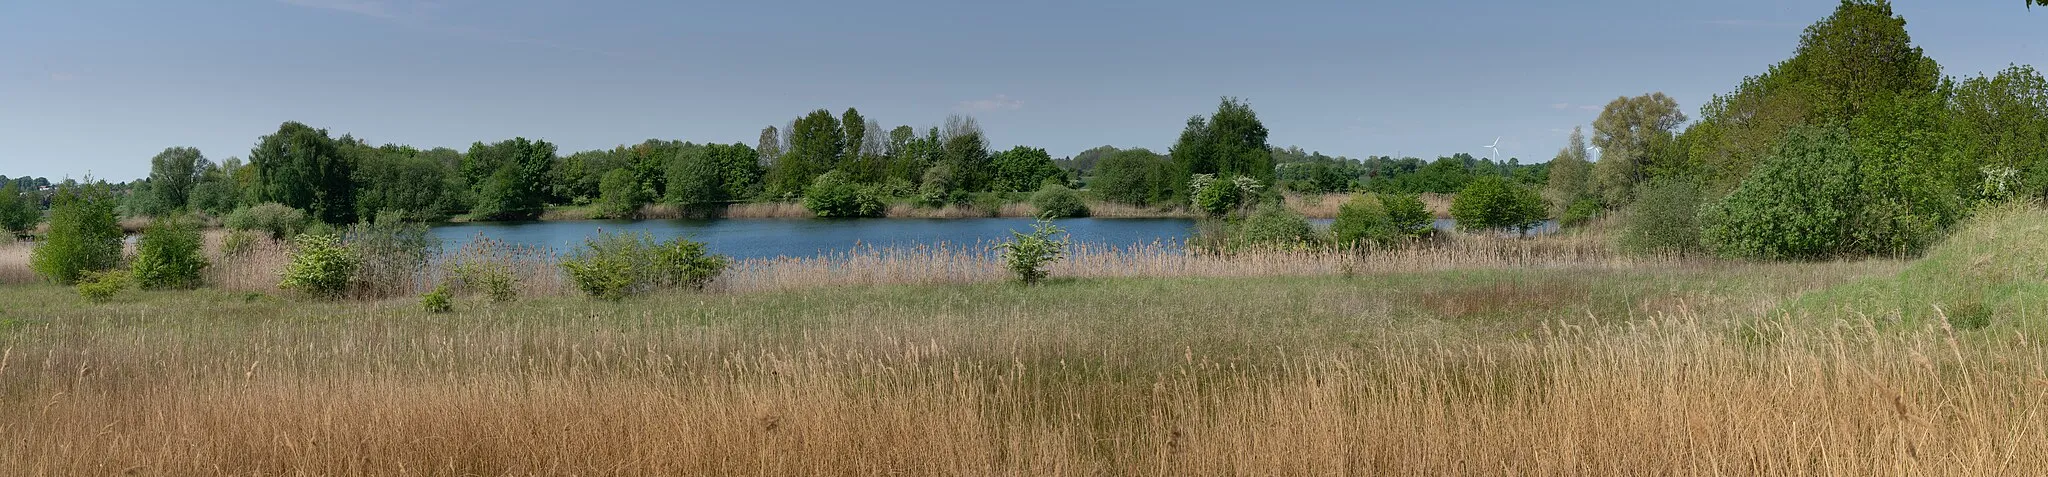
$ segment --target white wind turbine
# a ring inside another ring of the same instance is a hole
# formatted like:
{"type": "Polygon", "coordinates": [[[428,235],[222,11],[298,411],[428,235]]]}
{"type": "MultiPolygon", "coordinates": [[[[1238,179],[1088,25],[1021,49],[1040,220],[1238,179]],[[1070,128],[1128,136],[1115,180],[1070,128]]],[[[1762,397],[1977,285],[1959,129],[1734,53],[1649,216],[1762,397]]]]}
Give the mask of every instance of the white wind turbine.
{"type": "Polygon", "coordinates": [[[1497,158],[1498,154],[1498,144],[1501,138],[1497,137],[1493,144],[1484,147],[1491,150],[1491,158],[1494,162],[1498,162],[1497,158]]]}

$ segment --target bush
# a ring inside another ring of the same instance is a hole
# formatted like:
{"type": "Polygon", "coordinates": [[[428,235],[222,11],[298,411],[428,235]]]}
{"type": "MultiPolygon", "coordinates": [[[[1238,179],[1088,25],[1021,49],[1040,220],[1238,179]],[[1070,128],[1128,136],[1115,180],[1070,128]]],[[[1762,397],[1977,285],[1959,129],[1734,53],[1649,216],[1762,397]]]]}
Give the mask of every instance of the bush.
{"type": "Polygon", "coordinates": [[[1584,199],[1567,206],[1559,220],[1560,227],[1578,227],[1589,223],[1600,215],[1602,208],[1598,201],[1591,199],[1584,199]]]}
{"type": "Polygon", "coordinates": [[[1241,176],[1230,176],[1226,178],[1217,178],[1208,174],[1195,174],[1190,178],[1191,204],[1196,210],[1205,212],[1212,216],[1222,216],[1255,202],[1261,197],[1262,185],[1252,178],[1241,176]]]}
{"type": "Polygon", "coordinates": [[[1240,238],[1242,244],[1257,247],[1275,247],[1294,246],[1316,242],[1317,237],[1314,229],[1305,217],[1279,204],[1269,203],[1261,207],[1241,221],[1240,238]]]}
{"type": "Polygon", "coordinates": [[[245,230],[230,230],[223,238],[220,252],[223,257],[234,257],[239,256],[254,248],[256,237],[253,233],[245,230]]]}
{"type": "Polygon", "coordinates": [[[1043,280],[1048,274],[1047,266],[1062,257],[1069,242],[1064,239],[1053,238],[1065,232],[1046,218],[1042,218],[1033,224],[1033,232],[1029,234],[1013,231],[1013,240],[998,245],[1005,262],[1012,272],[1018,276],[1019,280],[1028,285],[1036,284],[1043,280]]]}
{"type": "Polygon", "coordinates": [[[61,188],[54,197],[49,217],[50,226],[47,238],[32,251],[31,264],[38,274],[51,281],[61,284],[74,284],[87,272],[112,270],[121,260],[123,235],[114,212],[118,201],[103,181],[89,184],[61,188]]]}
{"type": "Polygon", "coordinates": [[[1765,158],[1731,194],[1702,208],[1700,214],[1701,238],[1706,247],[1724,256],[1760,259],[1826,259],[1848,250],[1849,225],[1859,206],[1857,163],[1844,132],[1835,128],[1799,128],[1789,133],[1772,156],[1765,158]]]}
{"type": "Polygon", "coordinates": [[[846,179],[844,175],[837,171],[832,171],[818,177],[807,191],[804,198],[804,207],[821,217],[834,218],[857,217],[881,217],[886,209],[879,190],[874,186],[854,183],[846,179]]]}
{"type": "Polygon", "coordinates": [[[1512,230],[1523,232],[1541,225],[1546,217],[1546,208],[1542,199],[1535,191],[1510,183],[1498,176],[1487,175],[1474,179],[1461,190],[1453,202],[1451,212],[1461,230],[1512,230]]]}
{"type": "Polygon", "coordinates": [[[1037,207],[1042,215],[1052,218],[1073,217],[1087,217],[1090,212],[1085,202],[1073,190],[1061,185],[1050,184],[1043,187],[1031,196],[1030,202],[1037,207]]]}
{"type": "Polygon", "coordinates": [[[142,289],[191,288],[200,285],[202,271],[209,265],[202,251],[203,239],[196,225],[188,219],[160,218],[154,221],[141,237],[137,247],[137,255],[131,266],[135,280],[142,289]]]}
{"type": "Polygon", "coordinates": [[[127,288],[130,282],[130,276],[127,272],[115,271],[90,271],[84,273],[76,286],[77,293],[83,298],[92,303],[104,303],[111,300],[116,294],[127,288]]]}
{"type": "Polygon", "coordinates": [[[325,298],[337,297],[347,290],[361,264],[361,260],[355,252],[344,245],[339,237],[332,235],[315,235],[307,234],[296,237],[288,264],[279,287],[325,298]]]}
{"type": "Polygon", "coordinates": [[[18,188],[16,182],[6,180],[4,185],[0,185],[0,230],[17,234],[29,232],[43,218],[35,198],[18,188]]]}
{"type": "Polygon", "coordinates": [[[403,211],[383,211],[370,221],[349,226],[342,235],[342,243],[360,259],[361,266],[353,279],[358,291],[368,296],[381,297],[404,296],[415,291],[412,287],[414,279],[424,273],[429,260],[439,250],[440,242],[424,224],[405,222],[403,211]]]}
{"type": "Polygon", "coordinates": [[[1393,229],[1411,239],[1425,237],[1435,232],[1435,216],[1428,209],[1420,197],[1414,194],[1380,194],[1379,199],[1387,213],[1389,221],[1393,229]]]}
{"type": "Polygon", "coordinates": [[[232,230],[249,230],[267,232],[272,240],[281,240],[304,233],[308,224],[307,216],[303,211],[275,202],[259,204],[253,207],[238,209],[230,213],[223,221],[225,226],[232,230]]]}
{"type": "Polygon", "coordinates": [[[426,293],[421,296],[421,305],[423,310],[429,313],[447,313],[453,311],[453,302],[449,291],[447,285],[437,285],[434,289],[426,293]]]}
{"type": "Polygon", "coordinates": [[[1674,178],[1660,178],[1638,185],[1636,202],[1629,206],[1620,243],[1622,249],[1635,253],[1647,254],[1666,253],[1691,253],[1701,250],[1698,217],[1702,191],[1700,184],[1690,180],[1674,178]]]}
{"type": "Polygon", "coordinates": [[[1349,202],[1340,206],[1339,211],[1331,226],[1331,231],[1338,245],[1343,246],[1373,245],[1383,247],[1395,244],[1406,235],[1395,228],[1379,198],[1371,194],[1355,195],[1349,202]]]}
{"type": "Polygon", "coordinates": [[[616,234],[601,231],[562,260],[561,265],[579,290],[593,297],[609,300],[619,300],[656,289],[674,287],[700,289],[719,274],[727,265],[726,257],[706,254],[702,243],[680,238],[658,244],[654,242],[651,235],[630,233],[616,234]]]}
{"type": "Polygon", "coordinates": [[[600,180],[600,196],[597,207],[599,215],[609,218],[631,218],[636,215],[639,209],[647,200],[638,179],[631,170],[621,168],[605,173],[600,180]]]}

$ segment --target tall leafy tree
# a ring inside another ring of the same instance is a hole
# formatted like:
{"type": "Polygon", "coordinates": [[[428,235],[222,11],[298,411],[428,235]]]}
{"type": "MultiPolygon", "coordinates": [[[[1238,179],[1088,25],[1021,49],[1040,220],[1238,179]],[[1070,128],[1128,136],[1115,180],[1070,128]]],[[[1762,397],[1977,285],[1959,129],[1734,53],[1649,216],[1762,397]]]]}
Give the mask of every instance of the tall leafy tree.
{"type": "Polygon", "coordinates": [[[447,192],[445,185],[449,168],[410,146],[386,145],[377,148],[357,142],[341,146],[344,152],[354,157],[357,164],[356,173],[359,189],[357,193],[357,217],[375,217],[384,212],[403,212],[402,220],[419,221],[443,220],[454,213],[446,207],[449,202],[443,197],[447,192]]]}
{"type": "Polygon", "coordinates": [[[313,217],[328,223],[351,223],[355,220],[353,169],[355,165],[338,151],[335,139],[330,137],[326,130],[316,129],[297,122],[285,122],[275,133],[262,137],[250,154],[250,166],[256,171],[256,202],[275,202],[310,212],[313,217]]]}
{"type": "Polygon", "coordinates": [[[952,115],[948,118],[941,137],[941,158],[939,162],[951,168],[956,175],[957,190],[974,191],[987,190],[994,173],[986,137],[977,120],[969,116],[952,115]]]}
{"type": "Polygon", "coordinates": [[[158,215],[187,209],[190,196],[193,188],[198,181],[201,173],[212,165],[198,149],[187,147],[172,147],[164,150],[151,159],[152,167],[149,180],[157,209],[144,212],[158,215]]]}
{"type": "Polygon", "coordinates": [[[758,166],[767,167],[773,164],[775,160],[782,155],[782,141],[781,131],[774,126],[767,126],[761,132],[755,148],[758,155],[758,166]]]}
{"type": "Polygon", "coordinates": [[[845,110],[840,119],[839,124],[843,130],[842,141],[842,151],[839,155],[840,163],[834,165],[833,169],[845,169],[848,164],[858,161],[863,155],[863,147],[867,137],[867,120],[854,108],[849,107],[845,110]]]}
{"type": "Polygon", "coordinates": [[[1267,143],[1269,132],[1248,104],[1236,98],[1225,97],[1221,100],[1215,113],[1207,118],[1196,116],[1189,119],[1180,138],[1169,152],[1181,174],[1213,174],[1219,177],[1239,176],[1250,177],[1270,187],[1274,177],[1274,163],[1271,146],[1267,143]]]}
{"type": "Polygon", "coordinates": [[[1038,190],[1043,182],[1052,178],[1061,177],[1064,173],[1055,163],[1045,150],[1021,145],[997,154],[993,157],[994,173],[991,190],[1006,192],[1025,192],[1038,190]]]}
{"type": "Polygon", "coordinates": [[[1633,196],[1635,186],[1654,176],[1657,169],[1671,166],[1669,157],[1662,157],[1677,128],[1687,120],[1676,101],[1660,92],[1640,96],[1618,98],[1608,104],[1594,123],[1595,134],[1591,142],[1602,150],[1600,160],[1595,167],[1595,179],[1606,203],[1617,206],[1628,202],[1633,196]]]}
{"type": "Polygon", "coordinates": [[[50,226],[47,239],[32,251],[31,266],[45,279],[62,284],[75,284],[86,272],[112,270],[121,259],[123,234],[116,221],[117,198],[107,183],[89,179],[83,184],[67,182],[53,195],[49,218],[50,226]]]}
{"type": "Polygon", "coordinates": [[[0,229],[17,234],[29,231],[41,220],[41,211],[35,199],[21,189],[20,182],[0,180],[0,229]]]}
{"type": "Polygon", "coordinates": [[[844,134],[837,119],[827,110],[820,109],[812,112],[794,122],[788,132],[790,145],[769,172],[769,192],[778,195],[801,195],[816,176],[828,171],[839,162],[838,158],[844,151],[844,134]]]}
{"type": "Polygon", "coordinates": [[[1568,208],[1585,200],[1597,200],[1592,185],[1592,164],[1588,161],[1589,153],[1582,129],[1575,127],[1569,138],[1568,143],[1549,164],[1547,182],[1542,194],[1549,202],[1553,213],[1561,214],[1568,208]]]}
{"type": "MultiPolygon", "coordinates": [[[[1991,77],[1981,76],[1964,80],[1954,90],[1952,122],[1959,155],[1965,162],[1953,166],[1965,172],[2008,169],[2022,174],[2016,183],[2006,185],[2012,195],[2048,198],[2048,80],[2030,66],[2013,66],[1991,77]]],[[[1954,187],[1973,198],[1983,198],[1987,195],[1980,174],[1957,174],[1954,187]]]]}
{"type": "Polygon", "coordinates": [[[486,145],[480,142],[473,144],[464,159],[464,170],[472,174],[488,170],[479,182],[474,183],[476,203],[472,212],[477,216],[489,220],[523,220],[536,218],[544,211],[547,195],[545,187],[548,171],[553,162],[556,149],[554,145],[545,141],[532,141],[522,137],[486,145]]]}
{"type": "Polygon", "coordinates": [[[1169,159],[1144,148],[1133,148],[1120,150],[1101,159],[1087,185],[1093,191],[1105,200],[1132,205],[1149,205],[1173,202],[1173,182],[1187,182],[1173,175],[1176,168],[1169,159]]]}

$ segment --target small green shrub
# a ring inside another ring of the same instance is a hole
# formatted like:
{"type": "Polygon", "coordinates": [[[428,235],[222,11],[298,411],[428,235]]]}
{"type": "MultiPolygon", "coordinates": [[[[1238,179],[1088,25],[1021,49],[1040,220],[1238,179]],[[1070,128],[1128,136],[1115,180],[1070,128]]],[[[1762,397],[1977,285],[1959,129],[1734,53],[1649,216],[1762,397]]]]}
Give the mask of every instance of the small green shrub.
{"type": "Polygon", "coordinates": [[[502,303],[514,301],[518,298],[518,279],[511,271],[501,264],[476,262],[465,262],[453,265],[450,269],[450,276],[458,285],[458,289],[473,293],[480,293],[492,301],[502,303]]]}
{"type": "Polygon", "coordinates": [[[92,303],[104,303],[111,300],[115,295],[129,286],[131,279],[129,273],[121,271],[88,271],[83,274],[76,286],[77,293],[83,298],[92,303]]]}
{"type": "Polygon", "coordinates": [[[453,301],[447,285],[437,285],[435,288],[421,296],[421,306],[424,311],[437,314],[451,312],[453,309],[453,301]]]}
{"type": "Polygon", "coordinates": [[[36,200],[28,191],[21,190],[14,181],[5,181],[0,187],[0,231],[9,232],[8,236],[29,232],[42,218],[42,213],[36,200]]]}
{"type": "Polygon", "coordinates": [[[317,235],[305,234],[295,238],[287,267],[279,287],[325,298],[339,297],[347,290],[361,264],[361,259],[355,252],[344,245],[339,237],[332,235],[317,235]]]}
{"type": "Polygon", "coordinates": [[[439,251],[440,242],[424,224],[404,221],[405,212],[388,210],[378,213],[374,219],[347,227],[342,236],[342,242],[360,259],[360,266],[353,279],[353,285],[360,296],[379,297],[398,297],[412,293],[418,278],[426,273],[428,261],[439,251]]]}
{"type": "Polygon", "coordinates": [[[1791,259],[1823,259],[1845,252],[1849,246],[1849,226],[1860,205],[1858,166],[1845,131],[1838,128],[1803,127],[1790,132],[1770,157],[1766,157],[1734,191],[1722,199],[1702,207],[1699,217],[1701,240],[1710,249],[1725,256],[1768,260],[1791,259]]]}
{"type": "Polygon", "coordinates": [[[1241,221],[1241,229],[1238,235],[1243,245],[1274,248],[1312,244],[1317,241],[1317,236],[1313,227],[1304,216],[1279,204],[1269,203],[1259,208],[1241,221]]]}
{"type": "Polygon", "coordinates": [[[1418,195],[1412,194],[1382,194],[1378,197],[1388,216],[1389,221],[1393,229],[1411,239],[1426,237],[1435,232],[1434,222],[1436,217],[1431,213],[1418,195]]]}
{"type": "Polygon", "coordinates": [[[658,244],[654,242],[651,235],[643,233],[609,233],[601,231],[562,260],[561,265],[579,290],[592,297],[609,300],[619,300],[660,288],[674,287],[700,289],[724,270],[727,264],[726,257],[706,254],[703,244],[681,238],[658,244]]]}
{"type": "Polygon", "coordinates": [[[159,218],[154,221],[141,237],[137,246],[137,255],[131,266],[133,274],[138,286],[143,289],[193,288],[201,283],[201,273],[209,264],[203,255],[202,246],[203,239],[195,223],[187,219],[171,218],[159,218]]]}
{"type": "Polygon", "coordinates": [[[1041,214],[1052,218],[1073,217],[1085,217],[1091,214],[1086,204],[1075,191],[1062,185],[1048,184],[1032,195],[1031,203],[1040,210],[1041,214]]]}
{"type": "Polygon", "coordinates": [[[1028,285],[1036,284],[1043,280],[1048,274],[1047,266],[1057,261],[1064,255],[1069,240],[1053,238],[1065,232],[1046,218],[1042,218],[1033,224],[1033,232],[1029,234],[1013,231],[1013,240],[997,245],[1007,266],[1024,283],[1028,285]]]}
{"type": "Polygon", "coordinates": [[[261,204],[251,207],[238,209],[230,213],[223,221],[226,227],[233,230],[245,230],[267,232],[272,240],[281,240],[307,232],[308,220],[306,215],[303,211],[275,202],[261,204]]]}
{"type": "Polygon", "coordinates": [[[1700,231],[1697,218],[1703,192],[1699,184],[1690,180],[1671,178],[1659,178],[1638,185],[1636,201],[1629,206],[1623,221],[1624,230],[1620,239],[1621,248],[1632,253],[1645,254],[1673,253],[1680,254],[1696,252],[1701,249],[1700,231]]]}
{"type": "Polygon", "coordinates": [[[806,208],[820,217],[835,218],[868,217],[880,217],[887,210],[878,187],[852,182],[837,170],[820,176],[814,180],[812,186],[805,192],[804,203],[806,208]]]}
{"type": "Polygon", "coordinates": [[[1397,243],[1404,235],[1396,230],[1379,198],[1371,194],[1360,194],[1340,206],[1337,216],[1331,225],[1331,231],[1339,246],[1356,246],[1367,245],[1384,247],[1397,243]]]}
{"type": "Polygon", "coordinates": [[[1261,184],[1254,179],[1242,176],[1232,176],[1221,178],[1208,174],[1194,174],[1189,181],[1190,200],[1193,207],[1212,216],[1222,216],[1238,210],[1260,198],[1261,184]]]}
{"type": "Polygon", "coordinates": [[[83,185],[63,187],[54,195],[49,217],[50,228],[46,239],[32,251],[31,264],[38,274],[55,283],[74,284],[87,272],[105,271],[115,268],[121,259],[123,234],[116,220],[115,209],[118,201],[104,182],[95,182],[83,185]]]}
{"type": "Polygon", "coordinates": [[[1574,203],[1565,209],[1559,220],[1560,227],[1576,227],[1583,226],[1599,216],[1603,209],[1596,200],[1586,199],[1574,203]]]}
{"type": "Polygon", "coordinates": [[[1498,176],[1486,175],[1472,180],[1454,199],[1451,209],[1452,215],[1461,230],[1510,230],[1525,232],[1543,223],[1547,212],[1542,198],[1535,191],[1509,182],[1498,176]]]}

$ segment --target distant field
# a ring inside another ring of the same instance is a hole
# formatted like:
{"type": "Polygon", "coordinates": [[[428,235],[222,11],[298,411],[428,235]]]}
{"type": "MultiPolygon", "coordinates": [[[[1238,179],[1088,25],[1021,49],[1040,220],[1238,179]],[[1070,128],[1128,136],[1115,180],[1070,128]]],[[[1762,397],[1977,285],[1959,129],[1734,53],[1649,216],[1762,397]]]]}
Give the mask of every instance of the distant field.
{"type": "Polygon", "coordinates": [[[333,474],[1071,475],[1574,474],[2014,474],[2047,467],[2048,354],[2041,348],[2045,252],[2010,246],[2048,236],[2043,212],[1997,212],[1923,260],[1796,264],[1663,261],[1502,267],[1471,259],[1466,265],[1297,276],[1070,278],[1032,289],[1008,283],[844,284],[797,289],[665,295],[615,304],[547,295],[504,305],[462,301],[456,314],[425,315],[412,299],[308,303],[237,291],[133,292],[108,305],[85,305],[68,289],[44,285],[1,286],[0,377],[0,465],[8,474],[333,474]],[[1984,322],[1944,316],[1967,301],[1984,322]]]}

